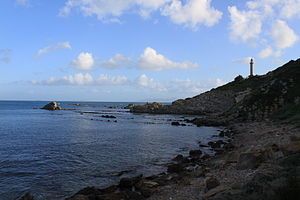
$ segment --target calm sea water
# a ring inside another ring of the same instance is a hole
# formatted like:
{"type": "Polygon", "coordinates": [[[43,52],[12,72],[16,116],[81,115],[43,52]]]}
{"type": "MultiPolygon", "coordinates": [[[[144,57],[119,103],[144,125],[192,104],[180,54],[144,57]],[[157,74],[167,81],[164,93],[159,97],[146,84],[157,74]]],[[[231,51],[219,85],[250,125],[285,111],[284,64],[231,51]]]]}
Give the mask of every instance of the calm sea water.
{"type": "Polygon", "coordinates": [[[183,116],[136,114],[132,114],[121,108],[129,103],[89,103],[81,102],[79,106],[73,104],[79,102],[61,102],[62,107],[76,110],[50,111],[37,109],[48,102],[24,102],[0,101],[0,200],[9,200],[17,198],[25,192],[29,191],[33,193],[37,199],[63,199],[73,194],[86,186],[105,186],[117,182],[120,178],[117,174],[122,171],[127,171],[123,176],[130,176],[142,173],[148,175],[162,172],[165,168],[165,164],[176,154],[186,154],[188,150],[198,147],[197,141],[208,141],[218,130],[214,128],[199,128],[194,126],[176,127],[170,125],[172,120],[182,120],[183,116]],[[116,116],[116,119],[107,119],[100,117],[107,114],[116,116]]]}

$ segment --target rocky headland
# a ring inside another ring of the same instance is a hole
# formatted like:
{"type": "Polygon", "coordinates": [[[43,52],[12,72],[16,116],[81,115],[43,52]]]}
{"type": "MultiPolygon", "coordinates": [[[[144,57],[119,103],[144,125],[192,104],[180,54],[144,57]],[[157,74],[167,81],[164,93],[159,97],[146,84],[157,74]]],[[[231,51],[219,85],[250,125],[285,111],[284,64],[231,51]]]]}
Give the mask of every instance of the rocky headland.
{"type": "MultiPolygon", "coordinates": [[[[141,175],[134,177],[122,177],[118,184],[105,188],[88,187],[81,190],[66,200],[141,200],[145,199],[154,200],[241,200],[290,200],[299,199],[300,195],[300,69],[300,59],[290,62],[265,75],[246,78],[239,76],[233,81],[225,85],[194,97],[176,101],[169,105],[165,105],[158,103],[148,103],[144,105],[129,105],[130,111],[136,113],[171,114],[186,114],[197,115],[193,120],[186,119],[184,123],[192,123],[198,126],[218,126],[223,127],[218,134],[213,137],[212,141],[206,144],[199,142],[199,148],[191,150],[188,156],[178,155],[169,162],[166,172],[148,177],[141,175]],[[214,156],[203,153],[202,148],[208,148],[214,150],[214,156]]],[[[177,126],[182,124],[173,123],[177,126]]]]}

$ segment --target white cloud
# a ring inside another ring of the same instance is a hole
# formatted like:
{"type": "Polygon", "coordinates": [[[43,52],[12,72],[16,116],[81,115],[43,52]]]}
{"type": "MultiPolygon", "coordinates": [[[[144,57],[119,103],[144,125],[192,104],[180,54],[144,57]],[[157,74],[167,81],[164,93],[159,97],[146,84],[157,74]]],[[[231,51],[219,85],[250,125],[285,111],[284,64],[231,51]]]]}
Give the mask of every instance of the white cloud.
{"type": "Polygon", "coordinates": [[[262,50],[259,54],[260,59],[261,58],[265,58],[270,57],[273,53],[273,49],[270,47],[266,47],[266,48],[262,50]]]}
{"type": "Polygon", "coordinates": [[[94,81],[92,76],[90,74],[86,73],[87,74],[78,73],[78,74],[66,76],[59,78],[52,77],[47,80],[39,81],[32,81],[33,84],[38,85],[86,85],[90,84],[94,81]]]}
{"type": "Polygon", "coordinates": [[[38,50],[37,55],[40,56],[44,55],[48,53],[63,49],[70,49],[72,48],[69,42],[61,42],[54,44],[40,49],[38,50]]]}
{"type": "Polygon", "coordinates": [[[138,77],[136,81],[137,85],[144,88],[148,88],[153,89],[159,91],[166,91],[166,88],[160,83],[156,81],[152,78],[150,78],[144,74],[142,74],[142,75],[138,77]]]}
{"type": "Polygon", "coordinates": [[[128,66],[131,62],[131,60],[127,57],[121,54],[117,54],[111,58],[107,60],[102,62],[101,65],[102,66],[108,68],[113,69],[124,66],[128,66]]]}
{"type": "Polygon", "coordinates": [[[183,5],[182,1],[180,0],[172,0],[172,2],[168,5],[163,8],[162,16],[163,15],[170,17],[171,21],[177,24],[179,24],[194,28],[197,28],[199,25],[212,26],[219,22],[222,16],[222,13],[211,6],[211,0],[192,0],[188,1],[183,5]]]}
{"type": "Polygon", "coordinates": [[[92,54],[87,52],[83,52],[79,54],[77,58],[72,61],[72,65],[78,69],[83,70],[88,70],[92,69],[93,65],[94,67],[95,62],[92,54]]]}
{"type": "Polygon", "coordinates": [[[259,58],[267,58],[271,56],[279,57],[283,54],[283,49],[292,47],[297,41],[298,37],[293,28],[287,25],[288,21],[300,16],[300,0],[250,0],[245,3],[246,6],[244,10],[239,10],[236,6],[228,7],[231,20],[229,25],[231,38],[240,41],[252,44],[256,47],[263,45],[265,47],[259,53],[259,58]]]}
{"type": "Polygon", "coordinates": [[[117,21],[119,22],[118,18],[126,12],[133,13],[138,13],[141,17],[146,18],[150,16],[152,12],[157,11],[162,15],[170,18],[172,22],[194,28],[198,27],[200,25],[212,26],[216,24],[222,17],[222,13],[211,6],[211,0],[187,0],[184,5],[181,0],[108,0],[67,0],[63,8],[61,8],[59,14],[62,16],[66,16],[70,14],[72,10],[77,9],[81,12],[86,16],[96,16],[100,20],[105,22],[110,21],[117,21]]]}
{"type": "Polygon", "coordinates": [[[112,86],[124,87],[124,86],[139,90],[150,90],[153,92],[157,92],[165,94],[174,95],[179,97],[186,96],[192,96],[197,95],[203,92],[219,86],[225,84],[226,82],[219,78],[199,81],[188,79],[183,80],[181,79],[166,80],[163,82],[158,81],[143,74],[137,77],[136,79],[130,80],[125,76],[121,75],[117,76],[112,76],[105,74],[103,74],[95,78],[91,74],[87,73],[77,73],[77,74],[65,76],[58,78],[52,77],[46,80],[35,81],[31,81],[31,84],[35,85],[58,86],[105,86],[114,87],[112,86]],[[180,94],[180,96],[177,95],[180,94]]]}
{"type": "Polygon", "coordinates": [[[172,92],[180,92],[180,93],[188,96],[192,96],[197,95],[201,93],[211,89],[225,84],[226,82],[221,79],[217,78],[218,79],[213,79],[200,81],[190,80],[192,79],[187,79],[181,80],[183,79],[177,79],[170,81],[167,85],[168,90],[172,92]]]}
{"type": "Polygon", "coordinates": [[[280,49],[284,49],[292,46],[298,41],[298,37],[294,30],[290,28],[286,22],[281,20],[277,20],[273,26],[271,31],[271,35],[276,45],[276,47],[280,49]]]}
{"type": "Polygon", "coordinates": [[[32,84],[37,85],[77,85],[81,86],[86,85],[96,85],[100,86],[107,85],[122,85],[127,83],[128,81],[127,77],[123,76],[110,76],[102,74],[98,78],[94,78],[88,73],[82,74],[84,73],[76,73],[78,74],[70,75],[59,78],[52,77],[47,80],[37,81],[32,81],[32,84]]]}
{"type": "Polygon", "coordinates": [[[99,85],[122,85],[128,83],[128,78],[125,76],[114,76],[104,75],[100,75],[96,80],[96,84],[99,85]]]}
{"type": "Polygon", "coordinates": [[[70,0],[66,1],[65,5],[60,11],[60,15],[64,16],[69,15],[72,10],[76,8],[78,8],[84,15],[89,16],[96,15],[99,20],[103,20],[109,18],[113,18],[121,16],[125,11],[129,11],[130,9],[134,7],[138,7],[139,10],[142,10],[150,12],[151,10],[155,10],[166,3],[169,0],[112,0],[108,1],[106,0],[70,0]]]}
{"type": "Polygon", "coordinates": [[[2,62],[8,64],[6,63],[10,63],[11,59],[11,52],[13,52],[9,49],[0,49],[0,63],[2,62]]]}
{"type": "Polygon", "coordinates": [[[231,20],[230,24],[231,38],[235,40],[242,40],[243,42],[247,42],[251,40],[255,39],[258,37],[262,30],[262,17],[258,12],[254,11],[241,11],[236,8],[238,7],[233,6],[232,7],[228,7],[228,12],[229,10],[231,20]]]}
{"type": "Polygon", "coordinates": [[[282,7],[281,11],[281,15],[283,18],[290,19],[294,17],[300,17],[300,0],[284,0],[285,3],[284,4],[282,7]]]}
{"type": "Polygon", "coordinates": [[[153,48],[148,47],[144,50],[143,54],[140,57],[138,64],[141,69],[154,70],[158,71],[166,69],[187,69],[194,68],[198,67],[198,64],[187,61],[181,62],[176,62],[172,61],[161,54],[160,54],[153,49],[153,48]]]}

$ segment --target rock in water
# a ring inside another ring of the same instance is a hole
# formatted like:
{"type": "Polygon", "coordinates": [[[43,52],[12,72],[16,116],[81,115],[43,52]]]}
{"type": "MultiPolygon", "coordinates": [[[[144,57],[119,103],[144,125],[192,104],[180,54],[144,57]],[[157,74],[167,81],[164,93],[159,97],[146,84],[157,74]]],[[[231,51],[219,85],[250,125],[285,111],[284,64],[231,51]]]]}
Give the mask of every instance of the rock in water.
{"type": "Polygon", "coordinates": [[[34,197],[30,194],[32,193],[27,192],[27,193],[17,200],[34,200],[34,197]]]}
{"type": "Polygon", "coordinates": [[[40,109],[51,110],[61,110],[62,109],[59,105],[59,103],[55,102],[51,102],[49,103],[40,109]]]}

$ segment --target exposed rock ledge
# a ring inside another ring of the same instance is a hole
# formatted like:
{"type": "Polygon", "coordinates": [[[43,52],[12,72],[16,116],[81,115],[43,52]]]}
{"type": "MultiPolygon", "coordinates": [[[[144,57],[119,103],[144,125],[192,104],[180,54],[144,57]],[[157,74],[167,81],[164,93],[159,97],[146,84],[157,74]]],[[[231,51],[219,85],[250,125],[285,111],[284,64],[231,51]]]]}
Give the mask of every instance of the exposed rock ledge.
{"type": "Polygon", "coordinates": [[[53,111],[56,110],[62,110],[62,109],[59,104],[60,103],[55,102],[51,102],[49,103],[43,107],[41,109],[53,111]]]}

